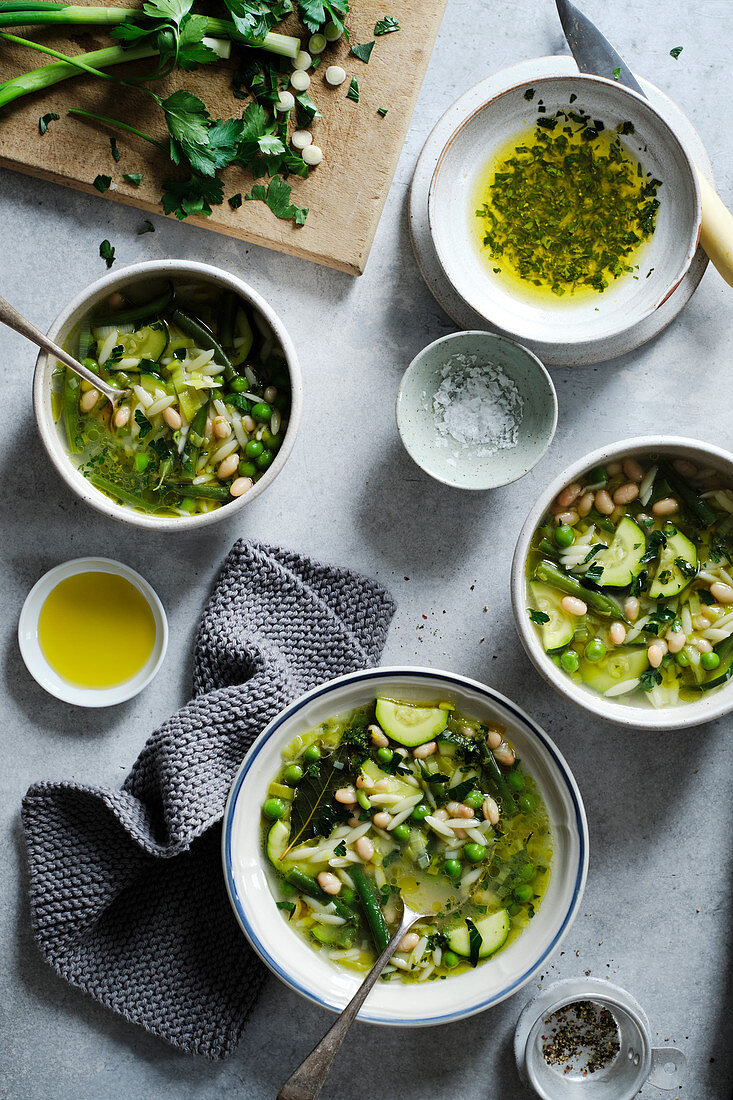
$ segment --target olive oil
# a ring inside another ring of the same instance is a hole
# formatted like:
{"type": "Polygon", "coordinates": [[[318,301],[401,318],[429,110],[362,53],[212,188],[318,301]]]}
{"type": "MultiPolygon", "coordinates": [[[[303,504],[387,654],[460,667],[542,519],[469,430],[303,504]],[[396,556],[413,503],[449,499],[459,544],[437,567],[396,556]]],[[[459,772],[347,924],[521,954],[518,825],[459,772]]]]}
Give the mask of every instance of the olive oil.
{"type": "Polygon", "coordinates": [[[58,675],[71,684],[87,688],[109,688],[130,680],[146,665],[153,651],[156,637],[156,626],[152,610],[142,593],[124,577],[105,572],[84,572],[64,579],[50,592],[41,609],[38,625],[39,644],[46,660],[58,675]]]}
{"type": "MultiPolygon", "coordinates": [[[[632,274],[644,278],[639,268],[643,246],[653,233],[658,202],[656,194],[661,182],[650,178],[615,130],[607,130],[602,121],[571,111],[560,111],[555,116],[539,115],[536,125],[516,135],[499,148],[479,177],[472,203],[473,233],[481,255],[488,268],[513,294],[560,304],[565,297],[587,300],[604,291],[618,278],[632,274]]],[[[620,133],[633,134],[630,124],[622,125],[620,133]]]]}

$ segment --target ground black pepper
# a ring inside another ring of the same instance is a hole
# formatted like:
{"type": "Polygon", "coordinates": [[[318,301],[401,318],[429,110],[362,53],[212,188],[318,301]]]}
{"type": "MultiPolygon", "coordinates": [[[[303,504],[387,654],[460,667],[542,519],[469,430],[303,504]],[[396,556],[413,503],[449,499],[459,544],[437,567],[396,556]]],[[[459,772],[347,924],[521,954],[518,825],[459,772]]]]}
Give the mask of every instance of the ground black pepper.
{"type": "Polygon", "coordinates": [[[561,1067],[564,1074],[576,1072],[584,1076],[594,1073],[610,1065],[620,1050],[617,1022],[611,1012],[605,1007],[588,1000],[572,1003],[546,1017],[543,1022],[545,1031],[541,1038],[543,1042],[542,1053],[548,1065],[561,1067]]]}

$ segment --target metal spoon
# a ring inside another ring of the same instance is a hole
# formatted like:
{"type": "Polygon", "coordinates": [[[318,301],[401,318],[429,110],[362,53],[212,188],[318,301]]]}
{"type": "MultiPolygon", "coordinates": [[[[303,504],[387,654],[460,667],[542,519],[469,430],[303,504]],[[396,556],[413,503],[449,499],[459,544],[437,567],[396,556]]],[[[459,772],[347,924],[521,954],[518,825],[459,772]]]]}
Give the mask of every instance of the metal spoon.
{"type": "Polygon", "coordinates": [[[405,935],[414,924],[422,920],[433,920],[441,911],[447,916],[449,911],[456,912],[467,899],[469,890],[461,885],[447,882],[432,883],[427,891],[410,875],[406,875],[399,884],[403,908],[402,918],[398,928],[353,997],[332,1027],[281,1088],[276,1100],[314,1100],[320,1093],[336,1056],[360,1008],[405,935]],[[405,895],[409,896],[412,906],[405,899],[405,895]]]}
{"type": "Polygon", "coordinates": [[[55,357],[107,398],[114,408],[131,391],[127,389],[118,389],[105,382],[56,344],[31,322],[22,316],[13,306],[0,296],[0,321],[55,357]]]}
{"type": "Polygon", "coordinates": [[[331,1028],[281,1088],[276,1100],[314,1100],[320,1093],[336,1056],[360,1008],[405,935],[416,922],[431,918],[434,914],[416,912],[403,900],[403,914],[399,927],[377,959],[373,967],[354,996],[331,1028]]]}

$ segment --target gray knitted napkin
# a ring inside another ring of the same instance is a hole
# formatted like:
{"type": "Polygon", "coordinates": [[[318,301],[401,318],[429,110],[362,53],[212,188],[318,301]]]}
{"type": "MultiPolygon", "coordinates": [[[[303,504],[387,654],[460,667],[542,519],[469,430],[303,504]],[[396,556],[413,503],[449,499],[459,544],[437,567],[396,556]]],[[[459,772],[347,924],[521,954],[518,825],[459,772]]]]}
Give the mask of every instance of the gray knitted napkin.
{"type": "Polygon", "coordinates": [[[34,784],[25,795],[22,812],[30,873],[30,901],[35,938],[44,957],[63,978],[131,1021],[185,1051],[222,1059],[236,1047],[263,980],[263,969],[237,925],[226,895],[220,859],[221,818],[229,788],[244,756],[261,729],[291,700],[325,680],[378,662],[394,610],[392,598],[378,584],[358,574],[322,565],[286,551],[240,540],[230,552],[201,621],[195,645],[194,698],[151,735],[121,789],[68,782],[34,784]]]}

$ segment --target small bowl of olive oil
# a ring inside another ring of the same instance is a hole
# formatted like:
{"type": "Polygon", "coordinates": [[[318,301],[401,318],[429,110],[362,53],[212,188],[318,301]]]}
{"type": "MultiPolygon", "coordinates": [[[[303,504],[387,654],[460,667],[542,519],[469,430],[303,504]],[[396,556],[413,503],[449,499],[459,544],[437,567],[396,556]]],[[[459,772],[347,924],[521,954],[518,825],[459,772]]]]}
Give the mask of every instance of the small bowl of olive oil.
{"type": "Polygon", "coordinates": [[[84,707],[104,707],[119,704],[137,695],[157,674],[166,653],[168,638],[167,618],[162,603],[154,590],[140,574],[122,563],[106,558],[89,557],[71,560],[55,567],[39,579],[27,596],[20,615],[18,635],[21,654],[29,672],[44,690],[65,702],[84,707]]]}
{"type": "Polygon", "coordinates": [[[441,153],[431,182],[428,205],[430,227],[440,265],[460,296],[492,326],[529,344],[536,351],[564,346],[571,350],[606,340],[613,357],[613,339],[651,314],[667,299],[688,271],[698,244],[701,222],[701,200],[694,163],[669,125],[647,100],[612,80],[579,74],[545,77],[515,85],[480,107],[455,131],[441,153]]]}

